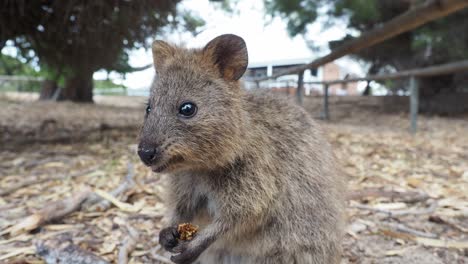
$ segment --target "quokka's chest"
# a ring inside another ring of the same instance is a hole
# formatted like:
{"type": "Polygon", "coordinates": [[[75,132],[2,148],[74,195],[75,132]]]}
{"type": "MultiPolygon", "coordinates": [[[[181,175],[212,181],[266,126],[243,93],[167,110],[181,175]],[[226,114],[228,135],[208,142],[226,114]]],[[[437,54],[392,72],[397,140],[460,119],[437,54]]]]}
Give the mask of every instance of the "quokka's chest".
{"type": "Polygon", "coordinates": [[[186,191],[178,193],[178,197],[179,201],[185,203],[183,207],[188,209],[186,210],[190,210],[193,217],[192,223],[200,226],[201,227],[211,222],[214,217],[217,213],[218,208],[218,204],[216,202],[216,197],[214,197],[214,193],[207,184],[200,180],[197,180],[197,178],[192,176],[189,180],[185,181],[183,187],[182,184],[178,184],[179,189],[181,187],[186,191]]]}

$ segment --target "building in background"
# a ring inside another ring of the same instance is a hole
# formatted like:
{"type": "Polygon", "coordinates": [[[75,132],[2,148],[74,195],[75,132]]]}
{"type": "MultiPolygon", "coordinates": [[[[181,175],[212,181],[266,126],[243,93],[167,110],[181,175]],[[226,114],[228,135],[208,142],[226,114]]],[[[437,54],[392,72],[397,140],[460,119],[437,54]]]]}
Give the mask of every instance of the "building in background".
{"type": "MultiPolygon", "coordinates": [[[[355,77],[356,76],[343,67],[333,62],[320,67],[316,69],[309,69],[304,72],[304,85],[305,95],[319,95],[323,94],[323,85],[312,82],[317,82],[334,80],[355,77]]],[[[292,60],[282,60],[249,64],[248,68],[243,78],[246,88],[250,89],[256,87],[256,83],[251,80],[272,75],[298,66],[306,65],[309,61],[309,59],[294,59],[292,60]]],[[[261,87],[269,88],[276,92],[280,92],[290,95],[294,95],[296,92],[298,76],[297,74],[292,74],[279,77],[275,80],[269,80],[261,83],[261,87]]],[[[352,83],[329,85],[329,95],[358,95],[357,83],[352,83]]]]}

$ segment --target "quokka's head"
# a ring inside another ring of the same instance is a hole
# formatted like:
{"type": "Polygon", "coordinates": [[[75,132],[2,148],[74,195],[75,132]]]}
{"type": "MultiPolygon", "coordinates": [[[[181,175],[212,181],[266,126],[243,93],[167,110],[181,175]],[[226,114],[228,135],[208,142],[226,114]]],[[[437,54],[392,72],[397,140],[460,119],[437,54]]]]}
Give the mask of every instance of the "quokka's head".
{"type": "Polygon", "coordinates": [[[242,147],[245,129],[243,125],[245,115],[242,108],[241,93],[239,80],[246,70],[248,62],[247,48],[243,39],[235,35],[220,35],[211,41],[203,49],[186,49],[174,46],[159,40],[155,41],[152,47],[156,76],[150,93],[143,126],[141,130],[138,153],[142,161],[156,172],[171,172],[185,170],[204,170],[226,165],[235,159],[242,147]]]}

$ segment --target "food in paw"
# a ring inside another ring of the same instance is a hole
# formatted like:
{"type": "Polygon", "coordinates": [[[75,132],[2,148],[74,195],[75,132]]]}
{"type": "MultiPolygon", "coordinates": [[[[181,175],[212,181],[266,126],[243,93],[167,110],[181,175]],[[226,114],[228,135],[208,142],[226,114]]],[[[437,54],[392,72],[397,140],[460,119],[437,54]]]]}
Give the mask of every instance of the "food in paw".
{"type": "Polygon", "coordinates": [[[194,236],[197,232],[198,230],[198,226],[193,225],[189,223],[181,223],[183,224],[179,224],[177,229],[179,234],[179,239],[182,240],[192,240],[194,236]]]}

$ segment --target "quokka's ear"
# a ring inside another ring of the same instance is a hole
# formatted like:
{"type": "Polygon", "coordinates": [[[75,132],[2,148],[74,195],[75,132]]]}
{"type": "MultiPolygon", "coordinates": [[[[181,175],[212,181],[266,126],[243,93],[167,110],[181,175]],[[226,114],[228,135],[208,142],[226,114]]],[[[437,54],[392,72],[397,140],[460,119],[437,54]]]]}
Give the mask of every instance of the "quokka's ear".
{"type": "Polygon", "coordinates": [[[223,79],[230,81],[235,81],[241,78],[246,70],[248,63],[248,54],[246,45],[244,41],[241,37],[231,34],[226,34],[217,37],[209,42],[203,49],[203,55],[206,56],[218,69],[223,79]]]}
{"type": "Polygon", "coordinates": [[[167,43],[161,40],[155,40],[152,45],[152,49],[154,66],[157,69],[159,66],[164,64],[168,58],[174,56],[175,52],[176,51],[174,47],[167,43]]]}

